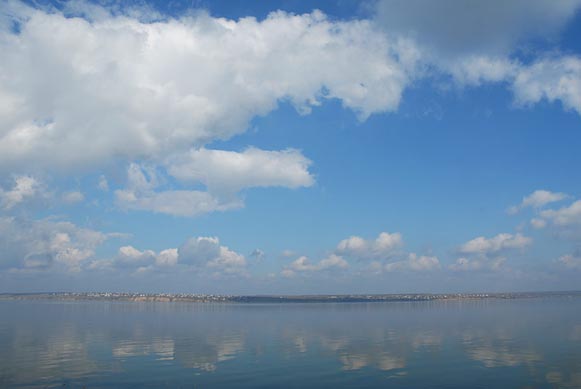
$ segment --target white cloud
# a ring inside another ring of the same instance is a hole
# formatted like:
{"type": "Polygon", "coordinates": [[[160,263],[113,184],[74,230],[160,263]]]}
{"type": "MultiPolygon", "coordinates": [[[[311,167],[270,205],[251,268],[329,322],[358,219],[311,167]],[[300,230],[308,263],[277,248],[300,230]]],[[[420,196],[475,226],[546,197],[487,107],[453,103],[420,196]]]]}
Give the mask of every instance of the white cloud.
{"type": "Polygon", "coordinates": [[[508,211],[509,214],[514,214],[523,209],[528,207],[537,208],[537,209],[551,203],[560,201],[569,197],[567,194],[563,193],[552,192],[545,190],[537,190],[529,195],[524,197],[522,201],[519,205],[510,207],[508,211]]]}
{"type": "Polygon", "coordinates": [[[73,204],[78,203],[83,201],[85,197],[84,196],[81,192],[77,191],[73,191],[71,192],[63,193],[62,196],[62,201],[68,204],[73,204]]]}
{"type": "Polygon", "coordinates": [[[51,268],[59,268],[70,271],[79,271],[82,264],[94,256],[96,248],[112,235],[79,227],[69,222],[45,219],[32,221],[19,219],[11,217],[0,217],[0,247],[2,261],[0,266],[4,268],[14,268],[35,269],[39,270],[51,268]]]}
{"type": "Polygon", "coordinates": [[[40,187],[40,183],[34,178],[30,176],[16,176],[14,179],[14,186],[9,190],[4,190],[0,187],[0,206],[5,209],[10,209],[22,202],[33,197],[39,193],[40,187]]]}
{"type": "Polygon", "coordinates": [[[432,1],[422,0],[403,2],[395,0],[379,0],[375,7],[375,21],[391,37],[405,37],[411,39],[420,53],[423,67],[434,68],[445,75],[451,75],[454,81],[461,85],[477,86],[487,82],[505,82],[513,91],[516,105],[530,105],[545,99],[551,102],[559,99],[566,109],[574,110],[581,115],[581,58],[576,56],[566,56],[536,59],[528,66],[515,59],[515,54],[532,40],[540,38],[551,42],[581,8],[581,0],[569,0],[556,3],[550,0],[519,0],[499,3],[474,0],[461,4],[453,0],[432,1]]]}
{"type": "MultiPolygon", "coordinates": [[[[5,169],[30,165],[70,169],[106,164],[115,157],[130,161],[148,157],[157,162],[194,147],[191,158],[198,163],[200,158],[214,174],[237,178],[233,170],[224,171],[224,161],[282,158],[282,154],[267,154],[250,149],[240,155],[222,154],[217,164],[212,154],[229,153],[199,149],[206,144],[244,132],[252,118],[270,113],[282,101],[292,102],[302,114],[332,97],[364,119],[374,113],[397,110],[403,91],[412,80],[431,75],[426,69],[435,67],[464,84],[503,81],[513,84],[516,102],[526,105],[543,99],[562,101],[565,107],[581,112],[581,59],[576,57],[544,58],[525,66],[509,58],[521,40],[533,36],[549,37],[560,30],[576,11],[581,1],[515,1],[502,5],[477,2],[465,7],[452,0],[436,4],[430,1],[404,3],[386,0],[378,2],[376,20],[331,21],[319,11],[299,16],[276,11],[260,21],[250,17],[236,21],[200,13],[177,19],[147,18],[145,12],[110,10],[96,6],[68,7],[68,11],[89,15],[91,20],[30,8],[18,2],[4,3],[0,35],[0,73],[11,75],[0,80],[0,165],[5,169]],[[11,30],[13,20],[20,24],[19,34],[11,30]]],[[[247,169],[242,174],[256,186],[309,186],[313,181],[300,157],[289,152],[284,158],[296,157],[294,175],[286,171],[279,183],[263,182],[267,170],[253,176],[247,169]]],[[[209,186],[225,185],[203,170],[192,173],[177,167],[173,171],[183,178],[208,181],[209,186]]],[[[232,186],[242,188],[247,182],[231,181],[232,186]]]]}
{"type": "Polygon", "coordinates": [[[400,233],[393,233],[381,232],[375,240],[366,240],[357,236],[352,236],[341,241],[337,246],[336,251],[339,255],[343,255],[359,259],[383,259],[392,256],[396,251],[398,249],[403,246],[403,240],[400,233]]]}
{"type": "Polygon", "coordinates": [[[96,270],[122,268],[145,269],[151,270],[154,266],[159,268],[172,267],[176,265],[178,261],[178,249],[172,248],[163,250],[158,253],[152,250],[139,250],[132,246],[123,246],[119,248],[118,253],[113,259],[101,259],[93,261],[89,266],[90,269],[96,270]]]}
{"type": "Polygon", "coordinates": [[[447,71],[452,75],[455,81],[462,85],[479,86],[485,83],[492,82],[501,82],[512,78],[520,65],[516,62],[508,58],[500,57],[492,57],[480,55],[465,56],[459,60],[454,62],[447,67],[447,71]]]}
{"type": "Polygon", "coordinates": [[[541,217],[559,227],[564,227],[577,226],[581,225],[581,200],[578,200],[568,206],[566,206],[556,210],[545,210],[540,213],[541,217]]]}
{"type": "Polygon", "coordinates": [[[151,191],[145,192],[134,192],[127,190],[119,190],[115,192],[117,204],[122,208],[127,209],[148,211],[176,216],[197,216],[201,214],[217,211],[223,211],[242,207],[242,203],[239,201],[223,203],[208,193],[203,191],[173,190],[158,192],[151,191]]]}
{"type": "Polygon", "coordinates": [[[303,114],[327,99],[336,98],[364,119],[372,113],[397,110],[404,89],[410,80],[404,60],[414,57],[405,52],[414,48],[390,40],[366,20],[331,21],[318,11],[298,16],[276,11],[260,22],[250,17],[235,21],[202,14],[148,23],[126,16],[112,16],[105,10],[91,22],[80,18],[66,17],[57,11],[50,13],[9,3],[2,6],[20,22],[20,33],[16,34],[6,27],[0,30],[0,73],[11,75],[0,80],[0,162],[4,167],[41,162],[46,167],[79,168],[107,163],[112,157],[133,160],[144,157],[164,157],[177,151],[201,146],[217,139],[225,139],[245,131],[252,117],[264,115],[275,109],[280,101],[290,101],[303,114]]]}
{"type": "Polygon", "coordinates": [[[230,209],[239,208],[243,206],[242,201],[236,198],[223,201],[204,191],[190,190],[174,190],[156,191],[156,188],[159,184],[157,174],[155,170],[142,167],[133,163],[129,165],[128,174],[128,181],[127,188],[122,190],[115,190],[115,196],[117,205],[124,209],[149,211],[157,213],[162,213],[177,216],[195,216],[206,213],[217,211],[224,211],[230,209]]]}
{"type": "Polygon", "coordinates": [[[307,169],[311,162],[297,150],[271,151],[250,148],[241,153],[230,151],[197,149],[173,158],[167,163],[168,173],[179,180],[191,183],[201,183],[206,186],[207,191],[193,190],[156,190],[161,180],[157,169],[133,163],[129,165],[127,188],[115,191],[116,203],[123,209],[144,210],[179,216],[195,216],[205,213],[244,207],[243,201],[236,196],[244,188],[281,186],[291,188],[310,186],[314,183],[314,179],[307,169]]]}
{"type": "Polygon", "coordinates": [[[436,270],[440,268],[440,263],[437,257],[433,256],[419,256],[414,253],[409,253],[406,260],[394,262],[389,263],[384,266],[385,270],[389,272],[396,271],[430,271],[436,270]]]}
{"type": "Polygon", "coordinates": [[[559,100],[566,109],[575,111],[581,115],[581,57],[565,56],[565,57],[545,59],[536,62],[530,66],[521,68],[514,81],[513,88],[517,104],[528,105],[540,102],[542,100],[546,100],[552,102],[559,100]]]}
{"type": "Polygon", "coordinates": [[[507,261],[507,254],[516,250],[523,250],[532,244],[532,238],[523,235],[519,233],[516,234],[502,233],[490,238],[478,237],[467,242],[459,247],[458,252],[464,256],[458,258],[454,264],[449,265],[450,269],[456,271],[499,271],[505,268],[505,264],[507,261]]]}
{"type": "Polygon", "coordinates": [[[304,273],[317,272],[335,269],[344,269],[350,266],[342,257],[335,254],[332,254],[316,263],[311,263],[308,257],[302,256],[297,259],[287,266],[281,273],[285,277],[291,277],[298,273],[304,273]]]}
{"type": "Polygon", "coordinates": [[[306,158],[297,150],[290,149],[281,151],[266,151],[251,147],[240,153],[231,151],[200,149],[195,149],[172,159],[169,163],[168,173],[182,181],[201,182],[213,193],[235,193],[245,188],[254,187],[267,187],[278,186],[292,188],[312,186],[314,179],[307,169],[312,162],[306,158]]]}
{"type": "Polygon", "coordinates": [[[244,256],[231,250],[225,246],[221,246],[218,237],[194,237],[185,242],[178,250],[178,263],[194,266],[200,268],[207,268],[227,274],[244,273],[247,263],[244,256]]]}
{"type": "Polygon", "coordinates": [[[519,233],[514,235],[507,233],[502,233],[490,238],[478,237],[467,242],[459,248],[459,252],[466,254],[492,254],[503,250],[516,249],[520,249],[524,248],[532,243],[532,239],[519,233]]]}
{"type": "Polygon", "coordinates": [[[235,275],[246,275],[247,262],[244,256],[221,245],[218,237],[191,237],[179,248],[168,248],[158,252],[151,250],[141,250],[131,246],[124,246],[120,247],[116,256],[110,259],[98,259],[91,262],[89,269],[96,270],[133,269],[136,274],[150,273],[158,271],[182,271],[186,269],[193,269],[200,274],[207,274],[208,271],[214,274],[235,275]]]}
{"type": "Polygon", "coordinates": [[[177,264],[178,258],[178,249],[171,248],[163,250],[156,255],[155,260],[155,264],[159,266],[173,266],[177,264]]]}

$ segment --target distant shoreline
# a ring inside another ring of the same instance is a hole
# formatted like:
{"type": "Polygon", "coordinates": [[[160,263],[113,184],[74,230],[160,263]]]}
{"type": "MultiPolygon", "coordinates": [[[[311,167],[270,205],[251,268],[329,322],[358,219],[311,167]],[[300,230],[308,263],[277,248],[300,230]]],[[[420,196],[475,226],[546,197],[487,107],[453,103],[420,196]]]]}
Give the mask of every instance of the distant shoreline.
{"type": "Polygon", "coordinates": [[[78,293],[72,292],[22,293],[0,293],[0,300],[45,300],[68,301],[110,301],[133,302],[181,302],[204,303],[361,303],[384,302],[409,302],[432,301],[461,300],[512,299],[540,298],[545,297],[581,297],[581,291],[563,291],[561,292],[522,292],[500,293],[455,293],[427,294],[418,293],[408,294],[361,294],[345,295],[341,294],[331,295],[231,295],[195,294],[143,293],[123,293],[91,292],[78,293]]]}

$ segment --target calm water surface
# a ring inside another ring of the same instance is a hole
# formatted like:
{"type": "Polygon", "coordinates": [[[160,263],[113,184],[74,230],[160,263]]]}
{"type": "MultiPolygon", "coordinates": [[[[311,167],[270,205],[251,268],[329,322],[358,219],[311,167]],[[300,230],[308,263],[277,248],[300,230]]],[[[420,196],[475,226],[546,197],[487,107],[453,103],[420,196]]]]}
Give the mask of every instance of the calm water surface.
{"type": "Polygon", "coordinates": [[[235,304],[72,302],[36,301],[0,301],[0,387],[261,387],[386,387],[499,388],[562,387],[581,388],[581,298],[548,298],[498,301],[459,301],[414,303],[328,304],[235,304]]]}

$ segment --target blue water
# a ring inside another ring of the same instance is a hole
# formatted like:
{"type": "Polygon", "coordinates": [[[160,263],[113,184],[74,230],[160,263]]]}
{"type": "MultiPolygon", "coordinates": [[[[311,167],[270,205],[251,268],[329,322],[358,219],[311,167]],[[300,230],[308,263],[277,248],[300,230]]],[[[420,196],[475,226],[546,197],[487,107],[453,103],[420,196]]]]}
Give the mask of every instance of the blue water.
{"type": "Polygon", "coordinates": [[[0,301],[0,387],[253,387],[382,387],[487,388],[562,387],[581,388],[581,298],[545,298],[539,299],[428,302],[416,303],[282,304],[223,304],[17,301],[0,301]]]}

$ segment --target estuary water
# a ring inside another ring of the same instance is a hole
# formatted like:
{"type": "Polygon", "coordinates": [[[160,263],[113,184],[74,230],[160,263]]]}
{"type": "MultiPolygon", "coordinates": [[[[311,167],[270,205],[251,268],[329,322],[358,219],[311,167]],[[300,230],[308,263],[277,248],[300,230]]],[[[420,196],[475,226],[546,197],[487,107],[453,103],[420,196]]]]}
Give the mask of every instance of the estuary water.
{"type": "Polygon", "coordinates": [[[0,387],[213,387],[298,387],[339,387],[527,388],[562,387],[581,388],[581,298],[535,298],[533,299],[383,303],[239,304],[25,301],[0,301],[0,387]]]}

